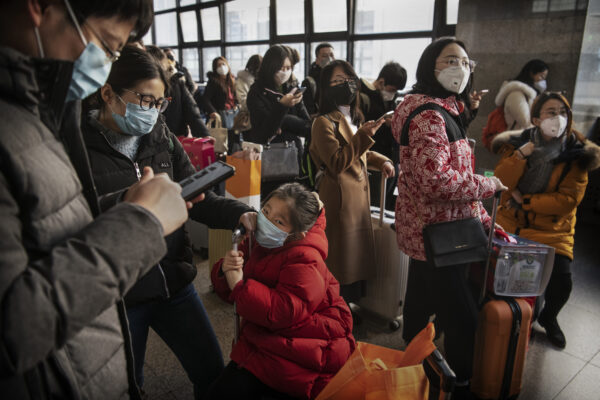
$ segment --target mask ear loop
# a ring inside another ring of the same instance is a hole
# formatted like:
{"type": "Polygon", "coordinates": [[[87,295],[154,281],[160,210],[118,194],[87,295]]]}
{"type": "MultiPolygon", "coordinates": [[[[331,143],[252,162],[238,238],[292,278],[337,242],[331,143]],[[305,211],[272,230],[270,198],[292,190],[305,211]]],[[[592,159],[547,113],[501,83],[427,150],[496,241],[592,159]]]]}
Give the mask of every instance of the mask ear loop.
{"type": "Polygon", "coordinates": [[[83,34],[83,33],[74,13],[68,0],[65,0],[65,5],[70,16],[75,26],[76,30],[77,30],[84,45],[87,46],[88,42],[83,34]]]}
{"type": "Polygon", "coordinates": [[[43,59],[44,57],[45,59],[45,53],[42,45],[41,38],[39,31],[37,27],[34,27],[34,32],[36,39],[38,49],[39,57],[43,59]]]}

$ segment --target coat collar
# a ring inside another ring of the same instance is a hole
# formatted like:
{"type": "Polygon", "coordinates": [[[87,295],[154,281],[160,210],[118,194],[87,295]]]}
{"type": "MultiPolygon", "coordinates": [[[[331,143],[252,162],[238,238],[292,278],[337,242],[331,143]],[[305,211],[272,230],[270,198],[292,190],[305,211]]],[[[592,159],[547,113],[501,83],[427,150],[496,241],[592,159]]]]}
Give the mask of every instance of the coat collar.
{"type": "Polygon", "coordinates": [[[329,118],[337,124],[338,130],[346,142],[349,143],[354,135],[350,126],[344,115],[338,109],[327,114],[329,118]]]}

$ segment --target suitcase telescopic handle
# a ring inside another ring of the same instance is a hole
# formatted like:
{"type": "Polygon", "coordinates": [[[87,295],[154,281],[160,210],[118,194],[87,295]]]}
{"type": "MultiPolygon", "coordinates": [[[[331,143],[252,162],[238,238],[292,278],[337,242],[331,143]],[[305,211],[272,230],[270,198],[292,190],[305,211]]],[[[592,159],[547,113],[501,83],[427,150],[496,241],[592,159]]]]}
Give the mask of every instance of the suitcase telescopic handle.
{"type": "MultiPolygon", "coordinates": [[[[244,236],[246,232],[246,229],[242,223],[232,232],[232,249],[237,252],[239,243],[242,241],[244,236]]],[[[241,323],[239,315],[237,312],[235,301],[233,305],[234,311],[234,338],[233,340],[234,344],[237,343],[239,337],[240,331],[240,327],[241,323]]],[[[249,244],[249,252],[251,247],[249,244]]]]}
{"type": "Polygon", "coordinates": [[[385,205],[385,200],[387,189],[387,179],[384,174],[385,173],[381,172],[380,196],[380,202],[379,223],[379,227],[383,227],[384,223],[385,205]]]}
{"type": "Polygon", "coordinates": [[[483,304],[486,293],[488,273],[489,272],[490,262],[492,256],[493,250],[493,239],[495,231],[495,227],[497,212],[498,207],[502,193],[502,191],[497,191],[494,195],[492,208],[491,225],[489,232],[488,243],[488,252],[485,265],[483,276],[483,280],[479,298],[479,304],[483,304]]]}

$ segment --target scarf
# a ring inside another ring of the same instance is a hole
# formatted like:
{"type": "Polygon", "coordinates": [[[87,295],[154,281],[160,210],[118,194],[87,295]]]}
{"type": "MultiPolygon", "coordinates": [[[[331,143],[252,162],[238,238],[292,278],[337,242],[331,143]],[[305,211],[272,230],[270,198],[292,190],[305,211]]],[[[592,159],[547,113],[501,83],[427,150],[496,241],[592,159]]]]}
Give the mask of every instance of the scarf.
{"type": "Polygon", "coordinates": [[[564,151],[567,135],[547,141],[542,138],[538,128],[532,132],[532,140],[535,144],[535,148],[527,160],[527,167],[517,186],[518,190],[523,194],[531,194],[542,193],[546,189],[555,165],[554,161],[564,151]]]}

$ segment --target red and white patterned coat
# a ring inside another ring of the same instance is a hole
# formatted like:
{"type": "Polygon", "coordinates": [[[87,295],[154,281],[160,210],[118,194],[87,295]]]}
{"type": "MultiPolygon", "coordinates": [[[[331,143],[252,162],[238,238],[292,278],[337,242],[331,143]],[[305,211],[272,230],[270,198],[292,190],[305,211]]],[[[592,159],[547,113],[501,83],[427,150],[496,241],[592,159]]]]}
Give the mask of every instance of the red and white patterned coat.
{"type": "MultiPolygon", "coordinates": [[[[413,259],[426,260],[422,232],[423,226],[432,223],[475,217],[479,214],[487,230],[492,222],[479,200],[493,196],[495,187],[491,179],[474,173],[471,149],[466,138],[449,142],[443,117],[437,110],[425,110],[414,117],[409,126],[409,146],[400,146],[400,157],[398,183],[399,193],[396,204],[396,226],[398,247],[413,259]]],[[[462,103],[458,105],[454,96],[444,99],[417,94],[411,94],[406,96],[403,102],[396,108],[392,122],[392,131],[395,138],[399,143],[404,122],[413,110],[426,103],[437,103],[456,117],[462,109],[462,103]]]]}

